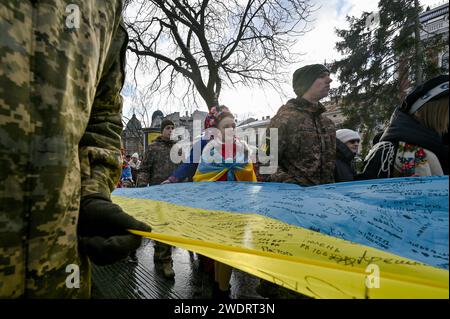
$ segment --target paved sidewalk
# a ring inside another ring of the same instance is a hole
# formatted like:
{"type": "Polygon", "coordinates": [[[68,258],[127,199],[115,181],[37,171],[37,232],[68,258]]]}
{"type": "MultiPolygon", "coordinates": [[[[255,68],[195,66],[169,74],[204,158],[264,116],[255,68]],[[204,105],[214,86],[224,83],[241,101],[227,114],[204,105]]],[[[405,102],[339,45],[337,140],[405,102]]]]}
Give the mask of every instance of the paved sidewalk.
{"type": "MultiPolygon", "coordinates": [[[[101,299],[105,298],[110,299],[211,299],[212,281],[209,276],[198,271],[199,263],[197,255],[175,247],[172,254],[174,262],[175,280],[169,280],[163,277],[161,269],[153,264],[153,241],[144,238],[142,246],[137,251],[137,260],[130,259],[111,265],[102,267],[94,265],[92,278],[93,284],[93,298],[101,299]]],[[[235,269],[234,268],[231,280],[231,294],[233,299],[262,299],[255,291],[260,279],[235,269]]]]}

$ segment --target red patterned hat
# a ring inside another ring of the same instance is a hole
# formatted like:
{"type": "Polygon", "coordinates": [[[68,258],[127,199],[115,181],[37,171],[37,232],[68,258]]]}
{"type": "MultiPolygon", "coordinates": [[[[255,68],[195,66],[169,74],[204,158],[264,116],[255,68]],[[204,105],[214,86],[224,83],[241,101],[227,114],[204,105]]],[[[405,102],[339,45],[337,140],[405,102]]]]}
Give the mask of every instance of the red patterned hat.
{"type": "Polygon", "coordinates": [[[205,119],[205,129],[213,127],[217,127],[218,123],[225,117],[230,116],[234,118],[233,114],[230,111],[226,106],[222,105],[222,106],[212,106],[208,114],[205,119]]]}

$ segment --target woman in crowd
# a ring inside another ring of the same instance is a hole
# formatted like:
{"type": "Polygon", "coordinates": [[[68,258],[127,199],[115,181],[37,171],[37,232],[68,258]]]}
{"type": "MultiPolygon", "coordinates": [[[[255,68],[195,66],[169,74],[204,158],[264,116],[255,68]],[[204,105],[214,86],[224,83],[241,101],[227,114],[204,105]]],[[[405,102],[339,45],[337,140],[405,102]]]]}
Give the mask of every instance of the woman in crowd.
{"type": "MultiPolygon", "coordinates": [[[[245,142],[234,136],[235,120],[233,115],[226,106],[212,107],[205,121],[205,127],[206,131],[201,140],[196,143],[201,143],[201,156],[199,160],[196,160],[194,154],[195,146],[191,152],[189,161],[180,165],[168,179],[165,183],[169,183],[178,182],[191,179],[195,182],[236,181],[246,181],[255,182],[257,181],[253,165],[249,160],[251,154],[247,144],[245,142]]],[[[214,269],[215,283],[213,289],[213,297],[220,299],[229,299],[230,287],[229,282],[231,277],[232,269],[230,266],[214,261],[214,269]]],[[[205,257],[200,260],[205,264],[205,257]]]]}
{"type": "Polygon", "coordinates": [[[336,155],[335,178],[335,182],[344,182],[353,181],[356,175],[354,159],[358,153],[359,149],[360,138],[359,134],[355,131],[348,129],[341,129],[336,131],[336,155]]]}
{"type": "Polygon", "coordinates": [[[444,144],[442,137],[448,132],[449,118],[449,86],[448,75],[442,75],[432,79],[417,87],[407,96],[400,107],[396,109],[387,128],[378,143],[374,146],[366,157],[363,170],[358,178],[365,179],[416,176],[437,176],[448,170],[448,145],[444,144]]]}

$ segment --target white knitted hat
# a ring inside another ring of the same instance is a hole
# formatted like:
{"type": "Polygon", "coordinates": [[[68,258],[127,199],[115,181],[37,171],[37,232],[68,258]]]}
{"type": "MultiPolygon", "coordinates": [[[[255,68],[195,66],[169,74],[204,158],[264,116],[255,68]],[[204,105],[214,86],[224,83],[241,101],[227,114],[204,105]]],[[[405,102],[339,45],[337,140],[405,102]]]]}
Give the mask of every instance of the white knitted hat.
{"type": "Polygon", "coordinates": [[[355,131],[348,129],[341,129],[336,131],[336,138],[338,138],[341,142],[345,143],[351,140],[360,140],[360,135],[355,131]]]}

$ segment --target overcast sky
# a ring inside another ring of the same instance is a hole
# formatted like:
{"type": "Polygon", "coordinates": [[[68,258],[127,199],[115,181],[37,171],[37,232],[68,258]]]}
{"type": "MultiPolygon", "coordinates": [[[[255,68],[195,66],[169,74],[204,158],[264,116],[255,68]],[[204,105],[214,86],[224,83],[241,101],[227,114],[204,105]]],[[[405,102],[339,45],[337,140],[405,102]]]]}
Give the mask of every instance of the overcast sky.
{"type": "MultiPolygon", "coordinates": [[[[313,13],[311,17],[314,21],[309,25],[312,30],[300,38],[297,46],[293,51],[304,54],[301,62],[291,65],[288,71],[291,75],[298,68],[308,64],[317,63],[330,62],[340,57],[339,53],[335,50],[335,43],[339,40],[334,31],[337,28],[348,28],[345,18],[347,15],[360,16],[364,11],[369,12],[377,11],[378,0],[317,0],[312,2],[320,9],[313,13]]],[[[233,89],[223,88],[220,98],[220,103],[228,106],[232,112],[238,115],[238,121],[251,116],[260,119],[264,116],[273,116],[288,97],[294,97],[291,86],[286,84],[284,92],[276,92],[270,89],[247,88],[233,89]]],[[[127,95],[124,100],[124,110],[123,114],[128,118],[132,116],[132,99],[127,95]]],[[[182,107],[172,106],[160,106],[164,113],[179,111],[184,114],[186,110],[182,107]]],[[[429,5],[433,6],[444,3],[442,0],[420,0],[421,4],[425,6],[429,5]]],[[[197,107],[193,106],[192,110],[198,109],[202,111],[207,111],[206,107],[203,103],[197,107]]],[[[149,107],[150,114],[158,108],[154,105],[149,107]]],[[[127,75],[127,81],[132,79],[127,75]]]]}

